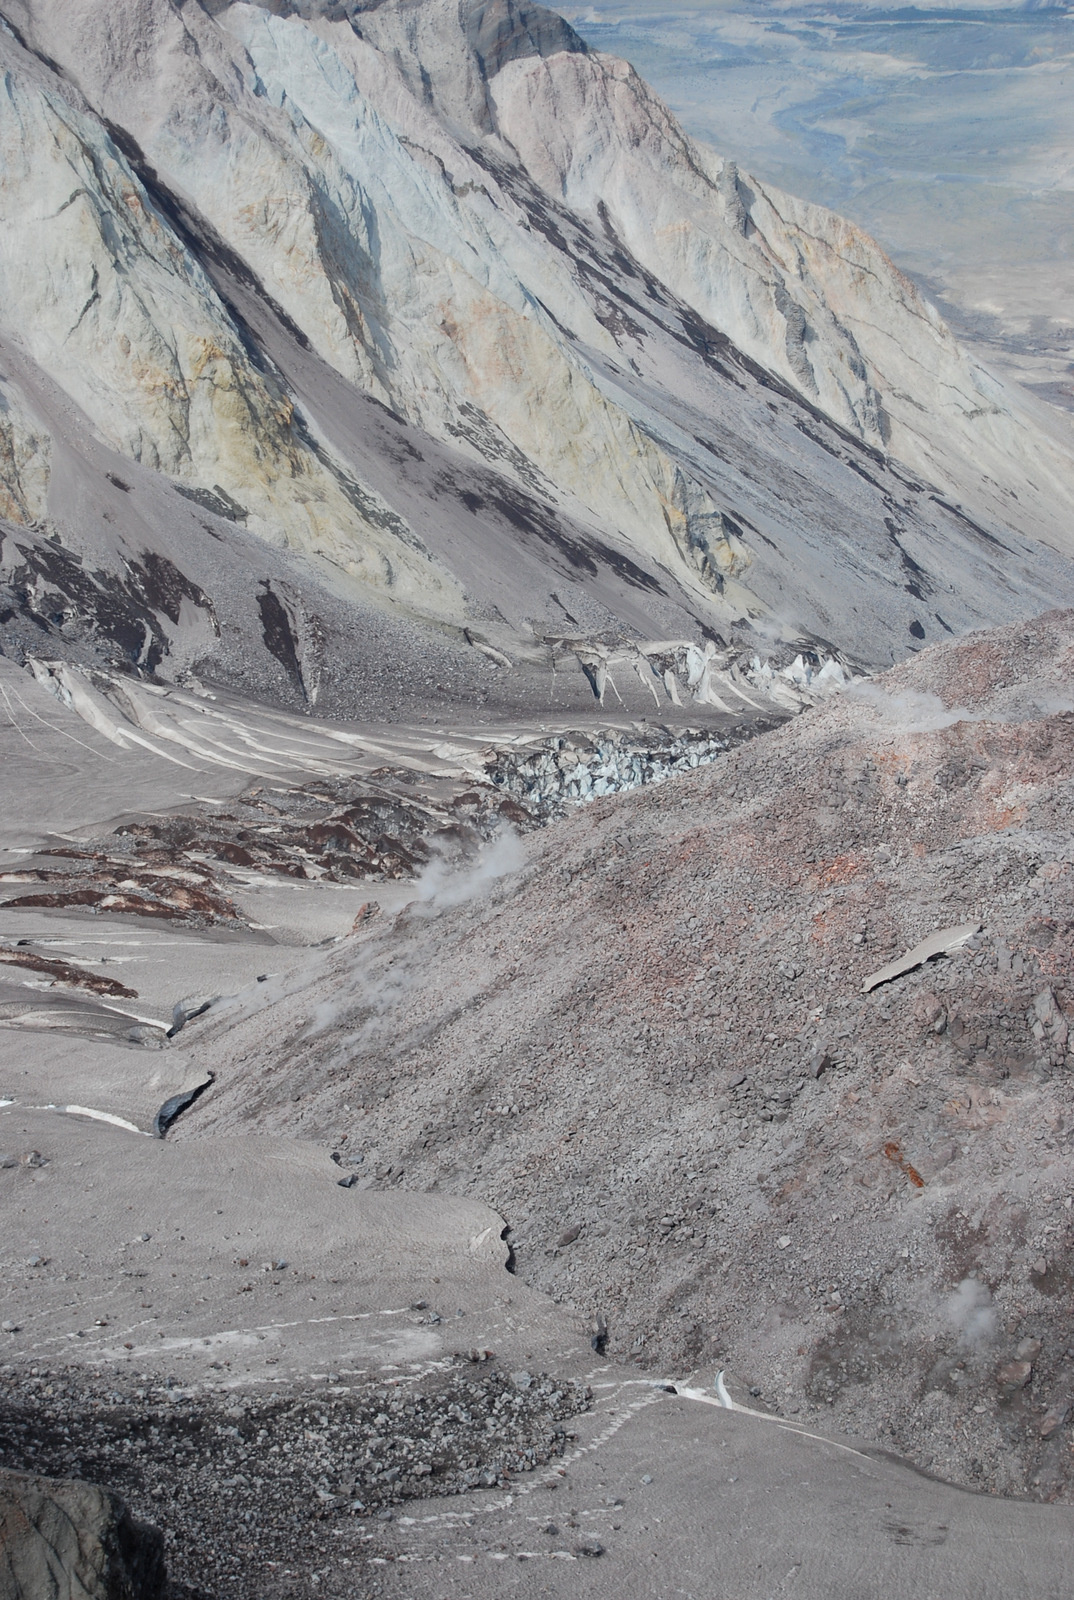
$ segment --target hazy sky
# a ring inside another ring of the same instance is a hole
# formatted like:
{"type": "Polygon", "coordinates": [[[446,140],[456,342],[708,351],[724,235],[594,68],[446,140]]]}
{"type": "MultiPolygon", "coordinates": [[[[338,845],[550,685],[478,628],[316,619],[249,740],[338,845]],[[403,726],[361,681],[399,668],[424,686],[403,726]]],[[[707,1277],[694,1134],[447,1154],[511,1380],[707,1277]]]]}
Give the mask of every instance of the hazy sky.
{"type": "Polygon", "coordinates": [[[1018,350],[1022,375],[1048,382],[1074,355],[1074,3],[1013,5],[1009,0],[921,0],[912,8],[883,7],[868,0],[700,0],[688,5],[666,0],[595,1],[559,7],[593,46],[626,57],[667,99],[689,130],[768,180],[842,211],[874,232],[896,260],[958,308],[958,323],[1018,350]],[[1020,353],[1036,349],[1050,358],[1036,362],[1020,353]]]}

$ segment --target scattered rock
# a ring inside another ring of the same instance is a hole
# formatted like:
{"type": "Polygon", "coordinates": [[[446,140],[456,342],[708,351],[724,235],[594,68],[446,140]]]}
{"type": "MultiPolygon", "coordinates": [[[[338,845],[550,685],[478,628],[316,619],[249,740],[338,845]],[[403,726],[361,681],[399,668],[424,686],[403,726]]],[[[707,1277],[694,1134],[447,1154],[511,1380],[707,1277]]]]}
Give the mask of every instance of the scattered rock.
{"type": "Polygon", "coordinates": [[[1032,1364],[1026,1360],[1015,1360],[1005,1364],[998,1369],[996,1376],[996,1380],[1000,1388],[1013,1393],[1023,1388],[1028,1384],[1032,1374],[1032,1364]]]}
{"type": "Polygon", "coordinates": [[[1067,1400],[1055,1400],[1040,1419],[1040,1438],[1050,1438],[1059,1431],[1071,1412],[1071,1402],[1067,1400]]]}
{"type": "Polygon", "coordinates": [[[591,1537],[587,1537],[576,1542],[572,1548],[572,1554],[580,1558],[596,1558],[604,1555],[604,1547],[599,1541],[591,1537]]]}
{"type": "Polygon", "coordinates": [[[807,1062],[807,1071],[812,1078],[817,1079],[825,1072],[834,1067],[835,1059],[825,1045],[816,1045],[811,1052],[807,1062]]]}
{"type": "Polygon", "coordinates": [[[557,1248],[563,1248],[575,1242],[580,1236],[582,1229],[580,1225],[576,1225],[567,1229],[561,1234],[557,1240],[557,1248]]]}
{"type": "Polygon", "coordinates": [[[1068,1024],[1056,1001],[1054,993],[1050,988],[1046,988],[1034,997],[1029,1017],[1030,1030],[1039,1043],[1047,1039],[1061,1051],[1065,1049],[1069,1035],[1068,1024]]]}
{"type": "Polygon", "coordinates": [[[1052,1403],[1041,1421],[1039,1431],[1042,1439],[1048,1439],[1065,1423],[1070,1411],[1070,1402],[1066,1399],[1052,1403]]]}
{"type": "Polygon", "coordinates": [[[920,996],[915,1007],[915,1017],[921,1027],[938,1035],[942,1034],[947,1026],[948,1018],[945,1005],[935,993],[928,991],[920,996]]]}

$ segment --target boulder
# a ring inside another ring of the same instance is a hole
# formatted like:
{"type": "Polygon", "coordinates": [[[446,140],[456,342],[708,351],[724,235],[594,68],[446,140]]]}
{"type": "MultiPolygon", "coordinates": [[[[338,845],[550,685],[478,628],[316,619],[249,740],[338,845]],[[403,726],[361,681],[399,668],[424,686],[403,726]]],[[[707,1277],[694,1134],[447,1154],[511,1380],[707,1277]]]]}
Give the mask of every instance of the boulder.
{"type": "Polygon", "coordinates": [[[136,1521],[119,1495],[90,1483],[0,1471],[0,1600],[163,1600],[166,1584],[163,1535],[155,1527],[136,1521]]]}

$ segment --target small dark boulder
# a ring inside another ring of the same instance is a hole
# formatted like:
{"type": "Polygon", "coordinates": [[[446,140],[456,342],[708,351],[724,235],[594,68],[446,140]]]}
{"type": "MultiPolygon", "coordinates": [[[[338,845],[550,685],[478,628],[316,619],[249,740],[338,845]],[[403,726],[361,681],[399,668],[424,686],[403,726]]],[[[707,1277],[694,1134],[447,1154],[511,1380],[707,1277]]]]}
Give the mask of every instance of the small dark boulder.
{"type": "Polygon", "coordinates": [[[0,1471],[0,1597],[4,1600],[164,1600],[166,1585],[163,1535],[156,1528],[136,1520],[118,1495],[90,1483],[0,1471]]]}

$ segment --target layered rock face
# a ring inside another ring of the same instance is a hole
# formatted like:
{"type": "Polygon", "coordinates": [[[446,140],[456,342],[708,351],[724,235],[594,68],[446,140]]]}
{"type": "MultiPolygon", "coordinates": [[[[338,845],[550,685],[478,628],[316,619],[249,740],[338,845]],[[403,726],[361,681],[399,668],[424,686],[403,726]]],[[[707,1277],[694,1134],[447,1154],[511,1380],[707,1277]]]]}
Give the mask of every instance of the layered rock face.
{"type": "Polygon", "coordinates": [[[152,549],[213,603],[217,631],[189,603],[182,625],[155,606],[156,671],[203,663],[228,676],[227,637],[248,661],[271,655],[256,600],[259,586],[323,585],[318,626],[353,658],[356,606],[453,630],[481,624],[506,653],[537,661],[549,634],[701,637],[759,630],[771,640],[825,640],[870,665],[890,661],[922,638],[1030,612],[1074,590],[1069,533],[1074,457],[1049,424],[968,360],[931,309],[870,240],[843,220],[768,189],[693,142],[626,64],[592,53],[560,17],[514,1],[358,4],[4,0],[0,294],[0,508],[11,525],[36,528],[120,579],[152,549]],[[102,445],[151,475],[153,505],[114,495],[102,445]]]}

